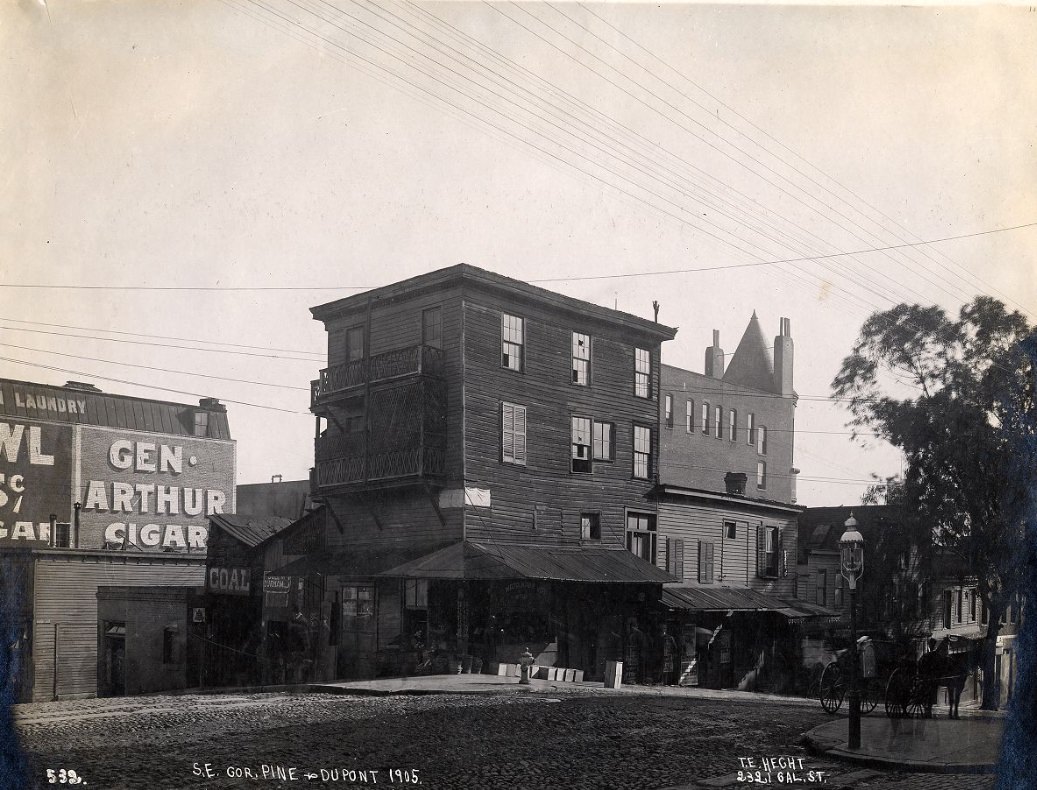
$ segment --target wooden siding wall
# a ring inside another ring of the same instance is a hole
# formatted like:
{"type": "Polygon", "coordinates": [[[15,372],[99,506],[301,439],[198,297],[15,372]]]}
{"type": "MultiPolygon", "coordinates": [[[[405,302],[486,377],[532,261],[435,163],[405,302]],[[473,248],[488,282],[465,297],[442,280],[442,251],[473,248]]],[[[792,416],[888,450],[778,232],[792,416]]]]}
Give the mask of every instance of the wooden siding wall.
{"type": "Polygon", "coordinates": [[[469,508],[464,524],[467,538],[546,543],[580,543],[580,512],[600,512],[602,545],[625,546],[625,509],[655,513],[655,503],[645,499],[653,481],[633,479],[633,423],[652,427],[655,462],[658,458],[658,405],[659,343],[614,325],[573,317],[526,303],[508,302],[501,296],[470,289],[465,298],[465,452],[467,485],[491,490],[491,508],[469,508]],[[592,474],[571,473],[571,416],[582,416],[615,424],[615,461],[594,461],[592,474]],[[501,462],[501,404],[503,400],[527,407],[527,463],[523,466],[501,462]],[[524,368],[521,373],[501,367],[501,312],[524,318],[524,368]],[[573,330],[591,336],[591,366],[589,387],[571,384],[571,337],[573,330]],[[634,347],[650,349],[654,374],[651,399],[634,396],[634,347]]]}
{"type": "Polygon", "coordinates": [[[252,596],[262,596],[262,580],[264,568],[264,551],[258,548],[249,547],[217,526],[210,526],[206,557],[206,567],[237,568],[249,568],[251,576],[250,586],[252,596]]]}
{"type": "Polygon", "coordinates": [[[56,688],[58,697],[93,696],[97,689],[98,650],[97,591],[98,586],[156,586],[169,585],[202,586],[204,567],[201,560],[158,561],[154,558],[110,558],[85,555],[77,557],[37,557],[35,573],[34,638],[33,643],[34,671],[33,701],[53,700],[55,692],[55,631],[59,633],[57,651],[59,670],[56,688]]]}
{"type": "MultiPolygon", "coordinates": [[[[453,482],[463,478],[463,462],[461,454],[462,407],[461,312],[460,286],[456,286],[449,289],[417,293],[406,298],[373,302],[371,309],[371,326],[368,340],[370,356],[418,345],[422,342],[422,313],[426,309],[440,306],[442,319],[442,345],[444,365],[443,374],[447,382],[447,429],[446,477],[453,482]]],[[[329,366],[345,363],[345,345],[346,329],[367,324],[367,311],[361,308],[327,323],[329,345],[328,352],[329,366]]],[[[329,436],[335,433],[334,424],[329,422],[329,436]]]]}
{"type": "Polygon", "coordinates": [[[659,506],[659,522],[660,542],[666,537],[684,540],[683,585],[698,586],[698,561],[699,541],[713,542],[714,546],[714,583],[701,586],[747,587],[764,593],[793,599],[796,594],[796,550],[797,532],[794,518],[783,514],[779,516],[761,516],[758,512],[696,503],[676,503],[665,499],[659,506]],[[757,570],[757,529],[760,525],[780,528],[782,537],[782,548],[785,553],[787,574],[778,578],[759,578],[757,570]],[[738,526],[734,540],[727,538],[724,523],[733,521],[738,526]]]}
{"type": "MultiPolygon", "coordinates": [[[[130,597],[114,597],[98,600],[98,614],[99,628],[106,621],[124,622],[126,626],[125,645],[125,695],[134,695],[185,688],[187,684],[188,625],[186,596],[174,595],[165,592],[142,590],[141,594],[130,597]],[[163,663],[163,632],[167,626],[175,626],[172,662],[163,663]]],[[[105,658],[103,653],[97,657],[102,666],[105,658]]],[[[99,635],[103,651],[104,640],[103,631],[99,635]]]]}
{"type": "Polygon", "coordinates": [[[666,365],[663,369],[660,409],[662,428],[662,455],[661,480],[665,483],[720,492],[726,491],[724,477],[727,472],[743,472],[747,477],[745,496],[787,503],[793,502],[793,481],[789,471],[793,467],[794,405],[792,398],[784,399],[769,393],[758,393],[743,387],[726,384],[721,380],[666,365]],[[767,453],[758,455],[756,446],[747,444],[747,416],[754,413],[755,426],[766,426],[767,453]],[[701,433],[701,408],[703,401],[711,404],[709,435],[701,433]],[[723,408],[723,436],[716,439],[713,423],[715,406],[723,408]],[[663,409],[667,393],[673,397],[673,427],[667,427],[663,409]],[[767,479],[764,491],[757,488],[757,461],[766,462],[767,479]],[[733,442],[729,437],[728,413],[732,409],[737,410],[737,437],[733,442]],[[693,400],[693,430],[689,433],[686,427],[686,402],[693,400]]]}

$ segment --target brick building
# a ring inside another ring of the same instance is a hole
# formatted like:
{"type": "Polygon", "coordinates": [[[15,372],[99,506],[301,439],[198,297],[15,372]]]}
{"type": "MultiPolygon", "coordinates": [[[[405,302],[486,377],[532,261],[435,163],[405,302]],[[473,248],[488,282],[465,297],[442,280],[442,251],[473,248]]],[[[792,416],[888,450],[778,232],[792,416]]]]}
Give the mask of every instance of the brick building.
{"type": "Polygon", "coordinates": [[[270,605],[263,608],[266,626],[294,617],[327,624],[327,634],[313,632],[311,661],[317,673],[342,676],[405,672],[428,660],[514,661],[527,646],[541,664],[572,667],[600,677],[606,660],[626,658],[631,672],[642,672],[648,656],[644,602],[660,596],[666,558],[657,531],[657,505],[651,494],[658,477],[660,346],[677,331],[654,322],[574,299],[462,264],[312,309],[329,333],[328,366],[312,386],[312,409],[317,417],[313,492],[325,504],[269,544],[267,565],[270,605]]]}
{"type": "MultiPolygon", "coordinates": [[[[61,387],[5,379],[0,382],[0,584],[19,638],[13,646],[16,657],[19,699],[27,701],[95,695],[100,687],[127,688],[116,674],[135,660],[127,643],[124,621],[98,621],[97,595],[100,587],[199,587],[203,584],[208,515],[234,509],[235,444],[230,437],[225,406],[210,398],[192,405],[107,394],[88,384],[70,382],[61,387]]],[[[155,671],[171,678],[180,674],[157,667],[155,671]]],[[[173,654],[183,660],[188,651],[178,648],[173,654]]],[[[179,630],[175,638],[182,643],[187,632],[179,630]]]]}
{"type": "Polygon", "coordinates": [[[665,587],[661,602],[668,612],[667,629],[679,643],[683,666],[674,668],[680,682],[746,688],[781,687],[790,682],[797,663],[798,625],[829,614],[825,609],[791,604],[795,591],[796,518],[801,509],[795,505],[794,432],[793,346],[789,319],[783,318],[771,349],[767,346],[755,312],[728,362],[716,330],[705,354],[704,374],[666,365],[662,367],[660,414],[661,434],[660,483],[656,491],[660,540],[666,544],[666,568],[679,582],[665,587]]]}

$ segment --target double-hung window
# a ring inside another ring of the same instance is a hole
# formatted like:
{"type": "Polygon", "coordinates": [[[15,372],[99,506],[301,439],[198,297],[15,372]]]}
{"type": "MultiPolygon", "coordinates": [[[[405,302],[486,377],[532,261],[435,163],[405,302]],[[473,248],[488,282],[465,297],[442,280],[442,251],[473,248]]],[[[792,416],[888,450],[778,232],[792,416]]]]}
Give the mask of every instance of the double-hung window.
{"type": "Polygon", "coordinates": [[[737,441],[737,411],[733,409],[729,410],[728,433],[728,437],[731,442],[737,441]]]}
{"type": "Polygon", "coordinates": [[[600,513],[596,512],[588,512],[586,513],[581,513],[581,538],[585,540],[601,540],[600,517],[600,513]]]}
{"type": "Polygon", "coordinates": [[[585,386],[589,384],[590,373],[591,345],[590,336],[573,331],[572,336],[572,383],[578,385],[585,386]]]}
{"type": "Polygon", "coordinates": [[[723,408],[719,405],[714,408],[714,434],[717,439],[723,438],[723,408]]]}
{"type": "Polygon", "coordinates": [[[656,559],[656,516],[652,514],[628,512],[627,519],[626,541],[628,551],[645,560],[654,564],[656,559]]]}
{"type": "Polygon", "coordinates": [[[364,326],[358,326],[347,329],[346,336],[346,357],[347,363],[364,359],[364,326]]]}
{"type": "Polygon", "coordinates": [[[524,318],[501,313],[501,367],[521,372],[524,368],[524,318]]]}
{"type": "Polygon", "coordinates": [[[610,461],[614,459],[615,437],[615,427],[613,423],[595,421],[593,424],[593,444],[592,449],[594,461],[610,461]]]}
{"type": "Polygon", "coordinates": [[[437,348],[442,348],[442,316],[440,307],[435,307],[423,310],[422,315],[422,341],[423,345],[430,346],[437,348]]]}
{"type": "Polygon", "coordinates": [[[767,486],[767,479],[766,462],[762,461],[757,461],[757,489],[761,490],[765,490],[767,486]]]}
{"type": "Polygon", "coordinates": [[[649,349],[635,348],[635,396],[643,398],[651,398],[651,357],[649,349]]]}
{"type": "Polygon", "coordinates": [[[764,425],[757,428],[757,442],[756,440],[758,454],[765,455],[767,452],[767,429],[764,425]]]}
{"type": "Polygon", "coordinates": [[[526,406],[503,402],[502,407],[502,441],[501,458],[503,462],[522,465],[526,464],[526,406]]]}
{"type": "Polygon", "coordinates": [[[775,526],[759,526],[757,532],[757,561],[758,575],[763,578],[776,578],[782,575],[782,552],[780,528],[775,526]]]}
{"type": "Polygon", "coordinates": [[[633,429],[633,477],[640,479],[650,479],[652,472],[652,436],[651,429],[645,426],[635,425],[633,429]]]}
{"type": "Polygon", "coordinates": [[[571,471],[578,473],[592,473],[591,445],[592,439],[592,418],[572,416],[571,421],[571,471]]]}
{"type": "Polygon", "coordinates": [[[710,420],[711,408],[709,402],[703,402],[701,406],[701,433],[708,435],[710,432],[710,420]]]}
{"type": "Polygon", "coordinates": [[[755,444],[756,438],[755,415],[752,413],[748,413],[746,420],[746,438],[747,444],[751,446],[755,444]]]}
{"type": "Polygon", "coordinates": [[[692,433],[694,429],[694,401],[690,399],[686,401],[686,430],[688,433],[692,433]]]}
{"type": "Polygon", "coordinates": [[[664,399],[664,421],[667,428],[673,428],[673,395],[667,394],[664,399]]]}

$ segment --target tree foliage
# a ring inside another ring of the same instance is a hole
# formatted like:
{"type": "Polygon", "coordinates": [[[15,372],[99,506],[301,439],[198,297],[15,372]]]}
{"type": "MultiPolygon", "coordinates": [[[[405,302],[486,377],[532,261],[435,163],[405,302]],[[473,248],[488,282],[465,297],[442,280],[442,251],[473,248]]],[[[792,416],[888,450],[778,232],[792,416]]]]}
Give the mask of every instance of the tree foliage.
{"type": "Polygon", "coordinates": [[[848,399],[854,433],[873,432],[903,451],[907,467],[897,498],[915,526],[925,532],[932,553],[944,552],[956,557],[969,576],[974,576],[989,613],[991,651],[1002,613],[1018,592],[1025,555],[1022,528],[1037,458],[1019,459],[1020,448],[1030,447],[1034,423],[1034,384],[1032,364],[1023,343],[1034,331],[1020,313],[1007,311],[1001,302],[982,295],[963,307],[954,321],[941,308],[902,304],[868,317],[832,385],[835,396],[848,399]]]}

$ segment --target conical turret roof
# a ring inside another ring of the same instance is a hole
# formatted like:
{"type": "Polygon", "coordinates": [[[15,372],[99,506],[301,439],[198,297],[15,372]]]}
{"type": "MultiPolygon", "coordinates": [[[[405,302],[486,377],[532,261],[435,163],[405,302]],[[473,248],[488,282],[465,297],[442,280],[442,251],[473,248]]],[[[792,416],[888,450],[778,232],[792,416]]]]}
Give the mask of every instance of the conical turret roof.
{"type": "Polygon", "coordinates": [[[755,311],[726,369],[722,381],[770,392],[774,391],[774,368],[771,354],[768,349],[755,311]]]}

